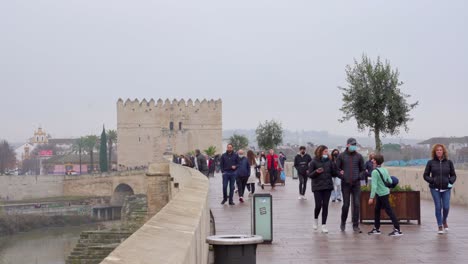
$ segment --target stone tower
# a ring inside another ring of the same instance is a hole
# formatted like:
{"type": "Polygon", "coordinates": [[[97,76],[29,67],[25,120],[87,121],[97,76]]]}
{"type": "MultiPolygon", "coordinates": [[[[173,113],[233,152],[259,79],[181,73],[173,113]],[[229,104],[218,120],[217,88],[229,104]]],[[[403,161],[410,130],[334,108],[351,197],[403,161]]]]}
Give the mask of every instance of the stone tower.
{"type": "Polygon", "coordinates": [[[183,100],[164,101],[160,99],[156,102],[152,99],[148,102],[145,98],[141,102],[136,99],[132,101],[119,99],[117,103],[118,164],[128,167],[146,166],[161,159],[164,153],[185,154],[196,149],[204,150],[211,146],[215,146],[219,154],[222,150],[222,100],[201,101],[183,100]]]}

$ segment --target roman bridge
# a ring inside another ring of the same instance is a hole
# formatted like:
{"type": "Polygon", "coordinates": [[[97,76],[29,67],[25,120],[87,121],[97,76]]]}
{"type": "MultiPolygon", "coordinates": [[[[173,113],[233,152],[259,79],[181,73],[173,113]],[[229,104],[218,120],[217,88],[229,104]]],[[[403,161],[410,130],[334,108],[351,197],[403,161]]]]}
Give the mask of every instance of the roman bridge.
{"type": "Polygon", "coordinates": [[[124,201],[125,196],[130,195],[143,194],[147,194],[147,177],[145,171],[132,171],[132,172],[91,175],[69,176],[64,179],[63,184],[63,195],[66,197],[77,197],[81,196],[88,197],[111,197],[111,205],[122,205],[124,201]]]}

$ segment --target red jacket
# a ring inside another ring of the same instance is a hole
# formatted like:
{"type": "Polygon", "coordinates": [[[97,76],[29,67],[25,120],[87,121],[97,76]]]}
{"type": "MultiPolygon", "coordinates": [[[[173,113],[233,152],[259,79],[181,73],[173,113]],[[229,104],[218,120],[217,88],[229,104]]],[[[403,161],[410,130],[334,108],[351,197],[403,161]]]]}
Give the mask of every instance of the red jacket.
{"type": "Polygon", "coordinates": [[[273,169],[271,167],[271,161],[273,158],[274,162],[274,168],[275,170],[279,170],[279,166],[278,164],[279,158],[278,160],[278,155],[274,154],[273,156],[269,154],[268,154],[266,158],[267,158],[267,169],[269,170],[273,169]]]}

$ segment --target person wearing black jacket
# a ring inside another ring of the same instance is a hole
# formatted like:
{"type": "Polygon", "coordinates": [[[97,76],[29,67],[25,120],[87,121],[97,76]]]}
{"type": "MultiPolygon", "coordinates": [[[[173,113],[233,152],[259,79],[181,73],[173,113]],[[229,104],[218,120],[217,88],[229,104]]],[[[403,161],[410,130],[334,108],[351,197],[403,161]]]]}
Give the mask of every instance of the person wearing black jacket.
{"type": "Polygon", "coordinates": [[[315,205],[313,228],[314,230],[318,230],[318,216],[322,210],[322,233],[329,233],[326,225],[328,213],[328,206],[330,201],[331,193],[333,189],[333,177],[339,176],[337,172],[335,164],[332,161],[329,156],[329,152],[327,146],[321,145],[316,149],[315,154],[315,158],[311,161],[308,169],[309,175],[312,179],[312,192],[314,193],[315,205]]]}
{"type": "Polygon", "coordinates": [[[439,234],[443,234],[449,230],[447,222],[450,206],[451,189],[457,178],[455,171],[453,162],[448,159],[448,153],[445,146],[441,144],[435,144],[432,150],[432,160],[428,161],[423,175],[426,182],[428,182],[435,205],[435,213],[437,221],[439,234]]]}
{"type": "Polygon", "coordinates": [[[347,149],[339,155],[336,165],[341,175],[342,181],[343,207],[342,205],[341,224],[340,229],[345,232],[348,214],[352,195],[353,199],[353,207],[352,214],[353,230],[358,233],[362,233],[359,227],[360,198],[361,194],[360,184],[361,176],[365,171],[364,160],[361,154],[357,153],[357,141],[353,138],[349,138],[347,141],[347,149]]]}
{"type": "Polygon", "coordinates": [[[199,149],[197,149],[196,151],[195,149],[196,157],[197,167],[200,172],[206,176],[208,176],[209,171],[208,168],[206,157],[202,154],[201,153],[199,149]]]}
{"type": "Polygon", "coordinates": [[[227,189],[229,184],[229,204],[234,206],[233,198],[236,179],[236,172],[239,165],[239,159],[238,154],[234,153],[232,144],[227,144],[227,152],[222,155],[220,161],[220,165],[223,176],[223,199],[221,203],[223,205],[227,202],[228,196],[227,189]]]}
{"type": "Polygon", "coordinates": [[[306,148],[305,146],[301,146],[299,150],[300,150],[300,152],[295,158],[294,162],[294,166],[298,173],[299,181],[299,200],[306,200],[305,194],[306,190],[308,177],[307,175],[307,171],[309,164],[312,160],[311,156],[310,155],[306,153],[306,148]]]}

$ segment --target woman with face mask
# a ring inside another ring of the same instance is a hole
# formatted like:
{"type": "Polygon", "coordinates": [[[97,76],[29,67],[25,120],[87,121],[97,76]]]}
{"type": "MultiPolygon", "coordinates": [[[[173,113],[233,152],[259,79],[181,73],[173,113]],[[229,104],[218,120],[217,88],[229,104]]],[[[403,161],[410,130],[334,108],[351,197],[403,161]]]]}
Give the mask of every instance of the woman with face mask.
{"type": "Polygon", "coordinates": [[[309,177],[312,178],[312,190],[314,194],[315,204],[313,227],[314,231],[318,229],[318,218],[321,211],[322,211],[322,233],[329,233],[326,225],[328,213],[328,207],[331,195],[333,188],[333,177],[337,177],[338,175],[335,164],[332,161],[329,156],[329,152],[327,146],[321,145],[316,149],[315,153],[315,157],[310,163],[308,171],[309,173],[309,177]]]}

